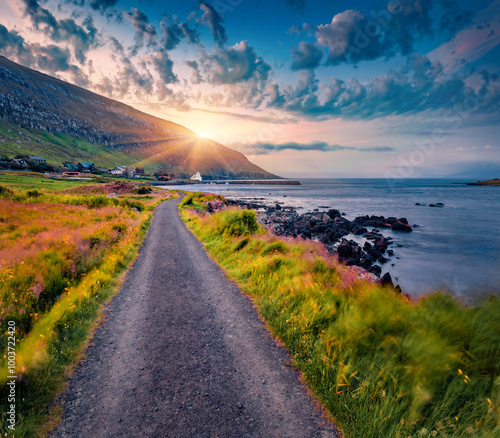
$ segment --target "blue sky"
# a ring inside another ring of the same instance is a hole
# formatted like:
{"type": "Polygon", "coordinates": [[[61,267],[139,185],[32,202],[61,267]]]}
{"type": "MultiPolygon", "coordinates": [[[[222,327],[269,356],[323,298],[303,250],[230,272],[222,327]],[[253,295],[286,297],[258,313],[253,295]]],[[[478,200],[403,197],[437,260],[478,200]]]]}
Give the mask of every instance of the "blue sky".
{"type": "Polygon", "coordinates": [[[500,176],[499,112],[500,92],[500,0],[394,0],[388,1],[292,0],[256,1],[243,0],[169,1],[89,0],[4,0],[0,6],[0,53],[14,61],[132,105],[141,110],[184,125],[205,136],[244,152],[251,160],[270,171],[285,176],[352,177],[409,177],[459,175],[478,177],[500,176]]]}

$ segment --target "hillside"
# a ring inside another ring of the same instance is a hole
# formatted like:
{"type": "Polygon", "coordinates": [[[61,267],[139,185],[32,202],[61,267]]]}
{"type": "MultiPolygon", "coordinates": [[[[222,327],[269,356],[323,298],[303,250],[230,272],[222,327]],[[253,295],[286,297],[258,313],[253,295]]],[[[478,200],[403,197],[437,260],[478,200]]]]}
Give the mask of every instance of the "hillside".
{"type": "Polygon", "coordinates": [[[148,170],[165,169],[179,176],[188,176],[198,171],[205,177],[224,178],[271,178],[275,176],[253,164],[242,154],[209,139],[201,138],[194,132],[180,125],[149,115],[117,101],[103,97],[84,89],[19,65],[0,55],[0,153],[11,157],[17,154],[43,155],[49,163],[60,164],[65,161],[92,161],[99,167],[112,167],[120,165],[140,166],[148,170]]]}

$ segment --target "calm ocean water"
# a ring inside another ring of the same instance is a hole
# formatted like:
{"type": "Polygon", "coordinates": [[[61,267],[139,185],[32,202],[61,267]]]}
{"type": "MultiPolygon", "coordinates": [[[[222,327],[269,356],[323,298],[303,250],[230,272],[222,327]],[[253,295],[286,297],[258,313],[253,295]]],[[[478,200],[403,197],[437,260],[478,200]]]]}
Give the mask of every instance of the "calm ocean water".
{"type": "Polygon", "coordinates": [[[302,186],[230,185],[202,185],[182,186],[184,190],[213,192],[232,198],[263,198],[262,203],[279,203],[283,206],[301,207],[299,213],[323,206],[339,209],[351,220],[361,214],[406,217],[411,225],[418,224],[413,233],[405,234],[382,230],[383,235],[395,238],[395,244],[391,246],[395,254],[383,268],[383,272],[389,271],[395,280],[405,292],[417,297],[439,289],[451,292],[465,301],[470,301],[493,294],[500,297],[500,187],[478,187],[454,184],[471,180],[431,179],[407,179],[389,183],[384,179],[300,179],[302,186]],[[430,208],[427,204],[444,203],[445,208],[430,208]],[[416,206],[417,201],[427,206],[416,206]]]}

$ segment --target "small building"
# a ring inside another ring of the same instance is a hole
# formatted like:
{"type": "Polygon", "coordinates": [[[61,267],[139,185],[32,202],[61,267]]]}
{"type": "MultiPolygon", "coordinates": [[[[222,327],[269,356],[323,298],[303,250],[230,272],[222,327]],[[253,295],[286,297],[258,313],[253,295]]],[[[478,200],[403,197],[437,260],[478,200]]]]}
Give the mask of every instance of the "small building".
{"type": "Polygon", "coordinates": [[[12,164],[17,167],[17,166],[23,168],[27,166],[27,162],[25,159],[21,158],[15,158],[10,161],[10,164],[12,164]]]}
{"type": "Polygon", "coordinates": [[[69,171],[74,172],[79,172],[79,168],[78,165],[70,163],[64,163],[64,165],[69,171]]]}
{"type": "Polygon", "coordinates": [[[122,176],[124,175],[126,171],[126,167],[124,166],[118,166],[114,168],[109,172],[113,175],[118,176],[122,176]]]}
{"type": "Polygon", "coordinates": [[[38,156],[29,155],[28,158],[28,160],[33,162],[37,164],[46,164],[46,160],[44,157],[38,156]]]}
{"type": "Polygon", "coordinates": [[[95,171],[95,167],[94,163],[88,162],[78,162],[78,167],[81,171],[86,172],[90,172],[95,171]]]}
{"type": "Polygon", "coordinates": [[[192,180],[201,182],[202,181],[202,177],[200,173],[201,172],[196,172],[196,174],[192,175],[190,179],[192,180]]]}
{"type": "Polygon", "coordinates": [[[158,171],[153,175],[160,181],[170,181],[170,180],[175,178],[175,174],[170,172],[164,171],[158,171]]]}
{"type": "Polygon", "coordinates": [[[136,167],[135,169],[136,173],[136,177],[143,177],[145,175],[145,171],[144,168],[140,167],[136,167]]]}

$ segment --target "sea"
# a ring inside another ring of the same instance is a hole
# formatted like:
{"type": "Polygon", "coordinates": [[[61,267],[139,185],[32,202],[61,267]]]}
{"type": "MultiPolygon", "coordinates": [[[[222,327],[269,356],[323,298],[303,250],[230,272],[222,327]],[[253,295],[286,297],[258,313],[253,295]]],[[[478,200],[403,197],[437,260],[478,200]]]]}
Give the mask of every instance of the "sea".
{"type": "Polygon", "coordinates": [[[190,191],[201,191],[220,194],[232,199],[242,199],[270,205],[278,203],[283,207],[292,206],[298,209],[298,213],[320,209],[334,208],[340,210],[350,220],[361,215],[376,215],[405,217],[415,230],[411,233],[400,233],[385,229],[381,230],[383,236],[394,238],[394,244],[389,247],[396,253],[382,267],[382,273],[390,272],[395,284],[399,284],[404,292],[416,298],[438,291],[452,293],[460,300],[470,304],[494,295],[500,298],[500,187],[469,186],[465,183],[475,181],[460,179],[312,179],[298,179],[302,185],[219,185],[196,184],[178,187],[190,191]],[[441,202],[445,207],[428,207],[441,202]]]}

